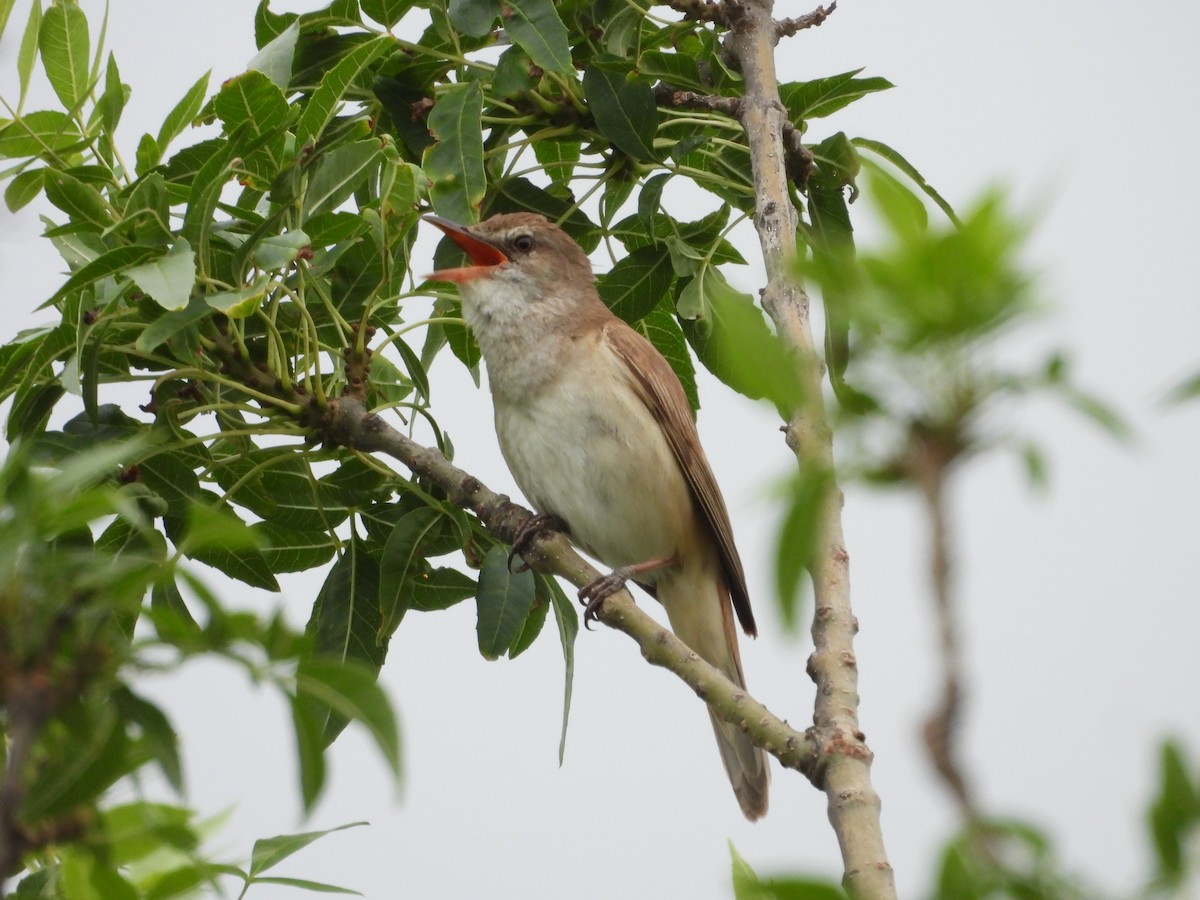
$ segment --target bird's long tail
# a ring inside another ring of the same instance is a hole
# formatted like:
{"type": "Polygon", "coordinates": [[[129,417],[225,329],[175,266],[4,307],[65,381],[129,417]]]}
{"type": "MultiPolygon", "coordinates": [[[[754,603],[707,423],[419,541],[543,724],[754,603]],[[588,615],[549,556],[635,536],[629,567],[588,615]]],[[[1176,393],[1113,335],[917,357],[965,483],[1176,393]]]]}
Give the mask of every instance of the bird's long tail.
{"type": "MultiPolygon", "coordinates": [[[[720,670],[739,687],[745,687],[731,602],[723,579],[707,569],[673,571],[659,582],[657,593],[665,608],[676,635],[708,662],[720,670]]],[[[769,767],[766,753],[754,745],[739,727],[723,720],[709,709],[709,713],[723,763],[742,811],[749,820],[753,821],[766,814],[768,803],[769,767]]]]}

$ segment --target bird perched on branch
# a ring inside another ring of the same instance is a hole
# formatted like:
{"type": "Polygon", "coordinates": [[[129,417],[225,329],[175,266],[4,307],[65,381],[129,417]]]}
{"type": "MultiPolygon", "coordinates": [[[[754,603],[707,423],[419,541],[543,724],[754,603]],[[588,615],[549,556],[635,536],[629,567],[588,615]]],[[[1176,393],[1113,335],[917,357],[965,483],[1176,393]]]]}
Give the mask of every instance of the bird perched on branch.
{"type": "MultiPolygon", "coordinates": [[[[582,591],[592,618],[605,598],[631,578],[661,601],[677,636],[740,687],[745,687],[733,615],[751,637],[756,629],[726,507],[701,446],[685,392],[670,365],[650,342],[611,312],[599,298],[586,252],[563,231],[539,214],[517,213],[494,216],[475,226],[463,226],[435,216],[425,216],[467,253],[471,265],[436,272],[429,278],[457,283],[461,292],[464,318],[476,337],[488,370],[500,449],[519,487],[541,515],[559,520],[579,547],[615,570],[582,591]]],[[[766,813],[769,774],[766,755],[736,726],[710,712],[721,756],[743,813],[752,821],[766,813]]]]}

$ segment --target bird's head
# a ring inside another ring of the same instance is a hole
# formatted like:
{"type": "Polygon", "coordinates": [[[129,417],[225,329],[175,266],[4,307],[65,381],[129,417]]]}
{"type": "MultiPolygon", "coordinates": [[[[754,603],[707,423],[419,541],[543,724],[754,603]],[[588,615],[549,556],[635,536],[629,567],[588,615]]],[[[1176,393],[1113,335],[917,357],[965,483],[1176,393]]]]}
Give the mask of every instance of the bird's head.
{"type": "Polygon", "coordinates": [[[463,267],[439,270],[427,277],[433,280],[451,281],[461,286],[486,287],[487,282],[503,283],[519,289],[530,289],[539,294],[557,294],[567,286],[590,285],[592,278],[591,266],[582,248],[559,227],[538,214],[521,212],[495,215],[476,225],[464,226],[434,215],[426,215],[424,219],[439,228],[468,254],[471,264],[463,267]]]}

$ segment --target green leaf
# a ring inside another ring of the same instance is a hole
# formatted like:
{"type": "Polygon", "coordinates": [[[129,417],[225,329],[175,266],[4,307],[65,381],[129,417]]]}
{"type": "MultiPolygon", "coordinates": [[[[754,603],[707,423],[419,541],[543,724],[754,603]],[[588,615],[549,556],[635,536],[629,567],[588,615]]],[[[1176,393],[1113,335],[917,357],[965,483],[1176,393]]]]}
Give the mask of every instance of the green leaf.
{"type": "Polygon", "coordinates": [[[703,92],[707,93],[709,89],[700,76],[697,60],[691,56],[683,53],[669,53],[658,50],[646,50],[638,59],[637,68],[642,75],[658,79],[673,88],[703,92]]]}
{"type": "Polygon", "coordinates": [[[247,68],[264,74],[279,90],[287,90],[290,84],[295,56],[296,45],[300,34],[300,27],[297,21],[292,21],[289,25],[271,39],[249,62],[247,68]]]}
{"type": "Polygon", "coordinates": [[[573,690],[574,658],[574,647],[578,632],[578,614],[573,603],[553,578],[539,575],[551,600],[559,633],[564,659],[564,697],[559,749],[559,761],[561,766],[565,753],[565,744],[573,690]]]}
{"type": "MultiPolygon", "coordinates": [[[[732,863],[732,879],[735,900],[848,900],[845,891],[835,882],[796,877],[772,878],[761,879],[736,850],[730,841],[729,846],[732,863]]],[[[967,900],[962,894],[945,894],[938,896],[956,897],[960,900],[967,900]]]]}
{"type": "Polygon", "coordinates": [[[457,570],[446,567],[438,567],[426,572],[422,572],[410,577],[408,608],[421,612],[437,611],[446,609],[477,594],[478,586],[477,581],[457,570]]]}
{"type": "Polygon", "coordinates": [[[270,884],[291,887],[314,893],[321,893],[342,894],[358,896],[363,896],[361,892],[331,884],[304,879],[281,877],[262,877],[255,880],[254,884],[270,884]]]}
{"type": "Polygon", "coordinates": [[[310,245],[310,237],[302,230],[297,229],[288,232],[267,237],[257,244],[251,254],[251,258],[258,267],[267,270],[280,270],[289,267],[295,260],[299,252],[310,245]]]}
{"type": "Polygon", "coordinates": [[[257,840],[252,851],[250,870],[250,876],[256,876],[272,868],[293,854],[326,835],[351,828],[367,825],[369,823],[360,821],[320,831],[276,836],[257,840]]]}
{"type": "Polygon", "coordinates": [[[1175,405],[1189,401],[1200,396],[1200,372],[1181,381],[1166,394],[1163,401],[1166,405],[1175,405]]]}
{"type": "Polygon", "coordinates": [[[237,152],[233,140],[220,142],[217,148],[202,164],[191,181],[181,234],[196,250],[200,270],[207,273],[209,266],[209,247],[213,215],[222,191],[230,176],[230,165],[237,152]]]}
{"type": "Polygon", "coordinates": [[[340,146],[323,158],[309,182],[304,198],[302,217],[306,220],[311,216],[335,211],[378,168],[382,153],[380,142],[373,138],[340,146]]]}
{"type": "Polygon", "coordinates": [[[54,407],[65,393],[63,385],[57,381],[35,385],[24,392],[18,391],[10,410],[6,425],[6,435],[10,443],[20,436],[30,436],[44,430],[54,407]]]}
{"type": "Polygon", "coordinates": [[[260,0],[255,13],[254,28],[256,46],[262,48],[293,24],[298,23],[299,17],[297,13],[273,13],[269,7],[270,0],[260,0]]]}
{"type": "Polygon", "coordinates": [[[505,29],[515,44],[524,49],[536,65],[545,70],[557,72],[574,77],[575,69],[571,55],[568,33],[551,0],[508,0],[507,5],[510,14],[505,20],[505,29]]]}
{"type": "Polygon", "coordinates": [[[168,145],[193,123],[202,108],[207,91],[211,70],[200,77],[188,90],[184,96],[168,114],[163,121],[155,143],[160,155],[168,145]]]}
{"type": "Polygon", "coordinates": [[[42,18],[39,34],[38,44],[46,74],[56,94],[67,110],[76,110],[81,104],[88,91],[88,73],[90,61],[89,33],[86,16],[74,0],[56,0],[42,18]]]}
{"type": "Polygon", "coordinates": [[[68,215],[73,223],[91,223],[103,229],[113,225],[112,213],[98,190],[94,187],[60,171],[47,169],[45,175],[45,188],[47,199],[55,206],[68,215]]]}
{"type": "Polygon", "coordinates": [[[518,635],[535,599],[535,581],[532,571],[510,572],[508,565],[508,548],[496,544],[485,554],[480,573],[477,600],[477,635],[480,652],[486,659],[496,659],[506,652],[518,635]]]}
{"type": "Polygon", "coordinates": [[[325,721],[320,707],[305,696],[293,696],[290,704],[293,722],[293,729],[297,742],[297,759],[303,805],[306,811],[312,809],[324,788],[326,777],[324,726],[325,721]]]}
{"type": "Polygon", "coordinates": [[[500,14],[500,0],[449,0],[447,12],[452,25],[460,34],[477,38],[485,36],[491,31],[496,20],[500,14]]]}
{"type": "Polygon", "coordinates": [[[494,97],[514,99],[533,89],[537,82],[533,74],[533,65],[528,54],[519,46],[512,46],[501,54],[492,77],[491,91],[494,97]]]}
{"type": "Polygon", "coordinates": [[[262,274],[252,283],[236,290],[204,295],[203,302],[208,307],[219,311],[231,318],[245,318],[253,314],[261,305],[272,282],[270,274],[262,274]]]}
{"type": "Polygon", "coordinates": [[[684,331],[698,358],[717,377],[732,388],[752,399],[768,398],[784,415],[789,415],[802,400],[803,388],[796,362],[786,347],[770,329],[762,313],[750,296],[733,289],[714,267],[703,270],[689,282],[679,297],[680,315],[685,317],[684,331]]]}
{"type": "Polygon", "coordinates": [[[393,28],[414,4],[414,0],[359,0],[362,11],[372,19],[387,28],[393,28]]]}
{"type": "Polygon", "coordinates": [[[17,65],[19,84],[19,99],[18,108],[23,106],[26,96],[35,61],[37,57],[38,41],[42,19],[42,9],[41,0],[33,0],[30,12],[18,51],[17,65]]]}
{"type": "Polygon", "coordinates": [[[16,119],[0,128],[0,157],[16,158],[35,156],[45,153],[59,153],[72,148],[81,143],[82,137],[73,123],[65,113],[55,110],[44,110],[30,113],[16,119]]]}
{"type": "Polygon", "coordinates": [[[428,376],[425,367],[412,349],[404,340],[396,340],[394,345],[403,359],[408,378],[416,389],[419,395],[426,403],[430,403],[430,386],[428,376]]]}
{"type": "Polygon", "coordinates": [[[629,78],[629,64],[624,62],[604,61],[593,63],[586,68],[583,80],[584,95],[600,132],[618,148],[636,159],[650,162],[656,159],[653,146],[658,120],[658,111],[651,87],[647,83],[629,78]]]}
{"type": "Polygon", "coordinates": [[[543,166],[546,176],[559,186],[568,184],[580,159],[581,145],[578,139],[539,140],[532,144],[538,163],[543,166]]]}
{"type": "Polygon", "coordinates": [[[74,291],[92,284],[100,280],[123,272],[161,254],[161,248],[148,246],[123,246],[107,252],[97,257],[74,273],[39,309],[52,305],[74,291]]]}
{"type": "Polygon", "coordinates": [[[368,552],[362,540],[356,536],[345,544],[345,549],[331,569],[317,596],[306,630],[313,641],[314,652],[318,655],[339,660],[358,660],[378,670],[386,656],[387,644],[378,642],[380,623],[379,596],[380,575],[379,564],[368,552]]]}
{"type": "Polygon", "coordinates": [[[111,863],[116,866],[124,866],[143,859],[155,852],[167,847],[187,852],[197,849],[199,839],[192,827],[193,816],[189,810],[168,804],[138,801],[106,809],[100,815],[111,863]]]}
{"type": "Polygon", "coordinates": [[[114,134],[130,94],[128,87],[122,84],[115,57],[110,51],[106,68],[105,91],[97,105],[100,110],[105,131],[110,137],[114,134]]]}
{"type": "Polygon", "coordinates": [[[195,502],[189,505],[181,550],[189,555],[202,548],[221,548],[235,550],[261,547],[261,542],[257,533],[228,509],[220,506],[211,507],[204,503],[195,502]]]}
{"type": "Polygon", "coordinates": [[[365,726],[395,776],[399,777],[401,769],[399,728],[393,709],[385,693],[376,680],[378,669],[354,660],[333,660],[318,657],[302,661],[296,677],[298,691],[330,709],[335,717],[325,729],[325,740],[330,743],[342,728],[342,724],[332,725],[335,720],[358,721],[365,726]]]}
{"type": "Polygon", "coordinates": [[[1098,397],[1077,388],[1065,386],[1059,389],[1060,394],[1071,407],[1103,430],[1111,437],[1122,442],[1128,443],[1134,440],[1134,432],[1128,422],[1110,405],[1098,397]]]}
{"type": "Polygon", "coordinates": [[[319,86],[313,93],[296,126],[296,146],[302,148],[317,140],[336,112],[339,104],[348,89],[358,76],[384,52],[396,48],[396,41],[389,34],[370,39],[345,55],[339,62],[324,75],[319,86]]]}
{"type": "Polygon", "coordinates": [[[167,310],[179,310],[187,307],[196,278],[196,259],[189,243],[180,237],[167,253],[150,262],[127,269],[123,274],[131,280],[146,294],[167,310]]]}
{"type": "Polygon", "coordinates": [[[23,208],[41,193],[44,183],[47,169],[41,168],[33,168],[21,172],[11,179],[4,192],[5,203],[10,212],[16,212],[23,208]]]}
{"type": "Polygon", "coordinates": [[[140,353],[150,353],[180,332],[204,318],[211,313],[211,308],[201,296],[197,295],[192,297],[186,308],[161,315],[149,324],[136,340],[135,347],[140,353]]]}
{"type": "Polygon", "coordinates": [[[636,250],[621,260],[607,273],[598,277],[597,288],[603,301],[618,316],[631,324],[635,323],[652,310],[657,307],[669,290],[674,277],[669,261],[668,250],[663,244],[653,244],[636,250]]]}
{"type": "Polygon", "coordinates": [[[551,604],[549,593],[546,589],[543,580],[535,578],[536,595],[534,603],[520,630],[507,651],[509,659],[515,659],[531,646],[542,630],[551,604]]]}
{"type": "Polygon", "coordinates": [[[157,454],[140,462],[137,470],[139,480],[156,493],[167,503],[170,515],[182,521],[186,518],[195,500],[201,493],[198,478],[189,459],[180,451],[157,454]]]}
{"type": "Polygon", "coordinates": [[[56,729],[60,734],[55,746],[69,748],[68,754],[58,753],[42,762],[35,773],[34,781],[21,806],[22,817],[27,821],[40,821],[51,816],[62,814],[82,804],[94,802],[100,793],[138,764],[138,760],[131,758],[130,743],[113,704],[88,704],[78,702],[56,717],[56,729]]]}
{"type": "Polygon", "coordinates": [[[224,125],[226,134],[232,134],[244,125],[248,135],[258,135],[281,130],[289,116],[289,107],[282,90],[266,74],[252,69],[226,82],[214,99],[214,110],[224,125]]]}
{"type": "Polygon", "coordinates": [[[155,761],[171,786],[178,793],[182,793],[184,785],[178,738],[165,714],[154,704],[135,694],[127,688],[121,687],[111,695],[123,717],[138,726],[143,744],[155,761]]]}
{"type": "Polygon", "coordinates": [[[850,143],[857,148],[871,151],[893,165],[911,179],[947,216],[956,225],[961,224],[957,215],[951,206],[941,195],[907,159],[898,152],[883,142],[862,138],[853,138],[850,143]]]}
{"type": "Polygon", "coordinates": [[[1186,875],[1185,849],[1200,822],[1200,795],[1185,760],[1183,749],[1176,740],[1163,741],[1159,751],[1159,792],[1148,811],[1148,823],[1157,858],[1158,881],[1166,885],[1179,885],[1186,875]]]}
{"type": "Polygon", "coordinates": [[[408,608],[411,588],[410,578],[428,551],[424,545],[429,535],[440,526],[442,518],[440,510],[427,506],[421,506],[406,513],[396,522],[384,546],[380,561],[380,613],[379,640],[386,641],[395,630],[408,608]]]}
{"type": "Polygon", "coordinates": [[[790,118],[796,122],[830,115],[869,93],[885,90],[895,86],[882,77],[855,78],[862,68],[845,73],[806,82],[784,84],[780,86],[780,98],[787,109],[790,118]]]}
{"type": "Polygon", "coordinates": [[[2,37],[14,5],[16,0],[0,0],[0,37],[2,37]]]}
{"type": "Polygon", "coordinates": [[[430,198],[436,213],[461,224],[470,224],[478,221],[480,204],[486,191],[487,181],[483,163],[482,114],[482,90],[478,81],[453,86],[444,93],[430,112],[427,125],[438,141],[425,150],[422,168],[431,182],[430,198]]]}
{"type": "Polygon", "coordinates": [[[794,632],[800,625],[799,602],[802,577],[812,564],[819,534],[822,507],[832,486],[829,474],[809,465],[795,479],[791,487],[787,510],[779,534],[775,557],[776,591],[784,627],[794,632]]]}
{"type": "Polygon", "coordinates": [[[270,521],[251,525],[251,530],[261,542],[262,554],[272,572],[277,573],[307,571],[319,567],[333,557],[336,549],[334,537],[324,531],[302,531],[284,528],[270,521]]]}

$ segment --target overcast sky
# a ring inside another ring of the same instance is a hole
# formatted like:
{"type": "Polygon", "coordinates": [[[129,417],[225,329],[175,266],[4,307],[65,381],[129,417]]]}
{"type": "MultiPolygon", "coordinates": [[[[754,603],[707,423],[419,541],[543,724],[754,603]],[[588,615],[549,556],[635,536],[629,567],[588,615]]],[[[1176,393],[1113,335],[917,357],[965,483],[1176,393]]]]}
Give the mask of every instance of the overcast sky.
{"type": "MultiPolygon", "coordinates": [[[[994,182],[1010,188],[1018,208],[1042,213],[1030,252],[1057,311],[1004,352],[1019,361],[1053,345],[1069,348],[1079,380],[1123,408],[1141,433],[1135,448],[1119,447],[1053,404],[1034,404],[1010,424],[1039,438],[1051,461],[1050,494],[1032,495],[1012,459],[975,462],[952,497],[969,679],[965,756],[987,811],[1048,827],[1068,865],[1108,892],[1128,892],[1149,866],[1142,811],[1150,795],[1157,740],[1180,734],[1200,760],[1200,679],[1197,528],[1200,404],[1167,411],[1156,406],[1163,391],[1200,366],[1196,236],[1200,7],[1188,0],[1134,6],[1109,0],[1033,5],[845,0],[825,25],[781,44],[781,79],[804,80],[862,67],[898,85],[812,127],[813,139],[835,130],[884,140],[906,154],[952,203],[962,204],[994,182]]],[[[706,716],[692,694],[670,675],[645,665],[630,640],[608,630],[580,634],[572,722],[564,768],[556,765],[563,664],[550,632],[519,661],[484,662],[476,650],[472,604],[445,613],[408,616],[396,636],[382,677],[402,716],[406,777],[401,797],[389,788],[386,768],[353,729],[335,746],[328,796],[308,823],[299,821],[289,717],[277,697],[253,687],[231,667],[203,663],[152,686],[183,736],[191,802],[206,815],[233,809],[216,842],[224,855],[247,857],[254,837],[368,819],[372,826],[334,835],[296,856],[279,873],[333,881],[375,897],[729,897],[727,840],[762,874],[799,870],[839,877],[839,859],[821,795],[799,776],[776,769],[770,815],[755,826],[742,821],[718,762],[706,716]]],[[[885,837],[903,897],[921,896],[933,871],[933,851],[955,826],[952,808],[919,753],[917,728],[936,683],[919,511],[910,497],[851,490],[845,512],[856,614],[864,731],[876,756],[872,777],[883,799],[885,837]]],[[[742,648],[750,691],[800,728],[811,720],[813,686],[803,671],[811,641],[782,635],[772,595],[771,550],[778,509],[768,488],[793,465],[771,412],[704,381],[700,431],[730,506],[764,637],[742,648]]],[[[213,68],[213,84],[239,73],[252,55],[253,4],[245,0],[120,0],[112,5],[108,34],[133,97],[124,122],[127,155],[205,69],[213,68]]],[[[449,357],[434,371],[435,410],[459,449],[458,463],[498,491],[514,491],[490,430],[490,400],[449,357]]],[[[41,319],[31,312],[58,284],[62,267],[32,215],[0,213],[0,275],[5,286],[4,336],[41,319]]],[[[268,609],[282,603],[298,624],[306,619],[317,579],[290,579],[282,596],[243,593],[236,601],[268,609]]],[[[15,45],[28,3],[19,0],[0,50],[0,94],[13,98],[15,45]]],[[[730,274],[744,288],[757,284],[757,270],[730,274]]],[[[104,4],[81,0],[95,26],[104,4]]],[[[781,14],[800,14],[808,5],[780,4],[781,14]]],[[[318,5],[276,3],[277,11],[318,5]]]]}

